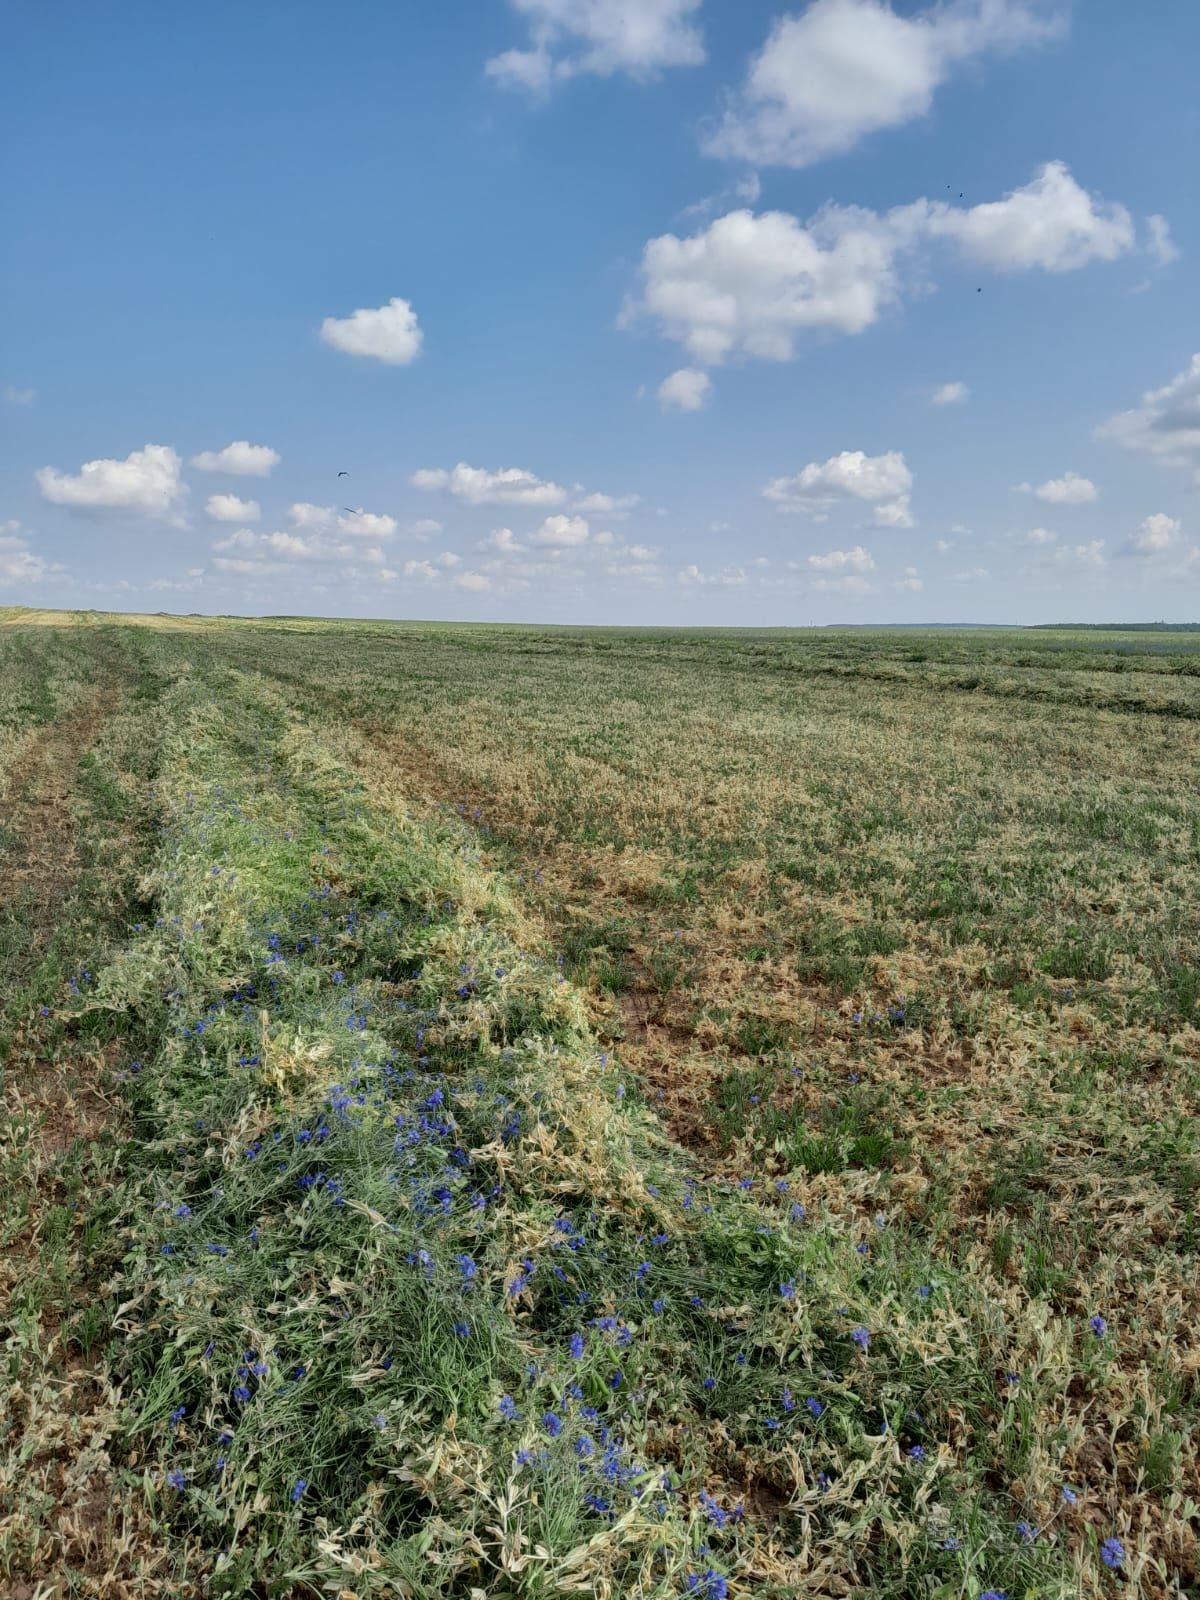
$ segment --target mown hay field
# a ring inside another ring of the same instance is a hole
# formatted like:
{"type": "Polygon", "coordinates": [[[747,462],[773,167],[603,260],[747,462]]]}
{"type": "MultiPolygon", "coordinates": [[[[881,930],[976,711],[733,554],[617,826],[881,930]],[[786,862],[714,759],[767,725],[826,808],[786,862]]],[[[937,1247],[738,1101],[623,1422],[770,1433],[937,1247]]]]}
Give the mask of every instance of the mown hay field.
{"type": "Polygon", "coordinates": [[[12,614],[0,629],[0,1001],[3,1404],[0,1408],[0,1593],[24,1600],[63,1596],[618,1597],[1152,1597],[1198,1594],[1200,1082],[1200,633],[1141,630],[698,632],[12,614]]]}

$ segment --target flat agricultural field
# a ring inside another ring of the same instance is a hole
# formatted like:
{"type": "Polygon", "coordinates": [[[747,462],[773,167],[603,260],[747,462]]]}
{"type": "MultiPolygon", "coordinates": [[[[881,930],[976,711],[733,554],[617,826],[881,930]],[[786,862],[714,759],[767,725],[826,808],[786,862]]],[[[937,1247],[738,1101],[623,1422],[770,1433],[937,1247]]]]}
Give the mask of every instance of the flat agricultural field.
{"type": "Polygon", "coordinates": [[[0,628],[0,1323],[0,1592],[12,1600],[325,1596],[363,1600],[858,1596],[1028,1600],[1200,1594],[1200,1131],[1200,633],[1137,631],[650,631],[11,613],[0,628]]]}

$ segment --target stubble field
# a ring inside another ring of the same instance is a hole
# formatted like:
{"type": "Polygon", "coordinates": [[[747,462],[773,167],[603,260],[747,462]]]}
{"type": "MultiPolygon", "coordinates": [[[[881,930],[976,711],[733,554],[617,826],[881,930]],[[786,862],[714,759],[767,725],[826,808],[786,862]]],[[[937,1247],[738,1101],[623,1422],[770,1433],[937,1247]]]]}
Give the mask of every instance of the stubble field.
{"type": "Polygon", "coordinates": [[[0,613],[0,1307],[0,1592],[24,1600],[63,1596],[616,1597],[1151,1597],[1199,1594],[1200,898],[1200,632],[707,632],[110,617],[0,613]]]}

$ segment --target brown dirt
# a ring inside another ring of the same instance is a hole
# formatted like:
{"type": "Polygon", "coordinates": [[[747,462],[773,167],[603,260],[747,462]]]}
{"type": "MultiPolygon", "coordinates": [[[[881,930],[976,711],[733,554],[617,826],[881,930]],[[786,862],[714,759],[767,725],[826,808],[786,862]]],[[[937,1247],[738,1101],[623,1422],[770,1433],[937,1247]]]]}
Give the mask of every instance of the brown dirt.
{"type": "MultiPolygon", "coordinates": [[[[28,937],[20,960],[23,971],[32,973],[58,925],[77,875],[78,852],[71,810],[79,762],[93,743],[118,698],[117,684],[107,681],[95,688],[72,714],[40,731],[11,772],[9,825],[17,837],[0,885],[0,916],[16,911],[28,937]]],[[[26,1104],[37,1103],[43,1112],[39,1137],[43,1162],[52,1162],[66,1153],[77,1137],[92,1138],[106,1123],[108,1102],[98,1087],[100,1074],[81,1078],[75,1061],[68,1083],[39,1069],[30,1058],[37,1039],[21,1033],[14,1042],[12,1077],[26,1104]]],[[[9,982],[22,973],[6,973],[9,982]]]]}
{"type": "MultiPolygon", "coordinates": [[[[8,1391],[7,1465],[0,1454],[0,1544],[10,1548],[0,1591],[27,1600],[64,1600],[68,1593],[102,1600],[138,1600],[164,1592],[152,1577],[135,1575],[129,1560],[147,1515],[140,1503],[114,1504],[114,1474],[109,1452],[117,1401],[97,1354],[89,1360],[70,1336],[71,1315],[86,1308],[88,1263],[75,1260],[61,1298],[50,1285],[30,1283],[38,1270],[42,1219],[69,1196],[62,1179],[72,1151],[104,1135],[114,1111],[105,1089],[113,1054],[66,1040],[52,1056],[50,1026],[35,1017],[17,1025],[3,1076],[4,1108],[11,1125],[30,1128],[23,1180],[29,1222],[0,1253],[0,1305],[36,1307],[36,1327],[24,1319],[19,1340],[21,1358],[8,1391]]],[[[0,914],[18,918],[25,935],[17,969],[5,975],[17,983],[33,973],[67,914],[80,867],[73,813],[79,763],[95,742],[121,693],[119,665],[96,654],[99,683],[70,714],[38,732],[10,774],[7,824],[15,837],[7,869],[0,874],[0,914]]],[[[79,1250],[77,1232],[68,1248],[79,1250]]]]}

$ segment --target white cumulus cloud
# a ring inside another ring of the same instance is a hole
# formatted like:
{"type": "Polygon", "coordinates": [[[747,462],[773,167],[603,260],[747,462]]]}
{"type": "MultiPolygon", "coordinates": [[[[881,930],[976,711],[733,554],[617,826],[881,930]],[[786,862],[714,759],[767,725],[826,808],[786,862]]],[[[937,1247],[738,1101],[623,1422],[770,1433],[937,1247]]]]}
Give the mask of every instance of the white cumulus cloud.
{"type": "Polygon", "coordinates": [[[970,393],[968,386],[963,381],[951,381],[943,384],[934,391],[931,398],[932,404],[940,407],[963,404],[968,400],[970,393]]]}
{"type": "Polygon", "coordinates": [[[1094,260],[1110,260],[1134,247],[1133,224],[1125,208],[1090,197],[1060,161],[1044,165],[1029,183],[995,202],[965,208],[923,198],[881,214],[862,207],[827,204],[805,223],[787,212],[732,211],[686,238],[668,232],[646,243],[640,264],[641,294],[626,299],[618,324],[627,327],[642,315],[655,320],[662,336],[678,342],[702,365],[716,365],[738,354],[766,360],[790,361],[802,336],[824,331],[850,336],[861,334],[906,293],[928,284],[928,271],[916,257],[943,242],[970,262],[999,272],[1074,270],[1094,260]]]}
{"type": "Polygon", "coordinates": [[[1180,252],[1172,240],[1168,221],[1161,214],[1151,214],[1146,219],[1147,236],[1146,251],[1162,265],[1168,265],[1179,258],[1180,252]]]}
{"type": "Polygon", "coordinates": [[[624,517],[640,503],[640,495],[614,496],[596,492],[588,494],[572,504],[571,509],[583,515],[605,515],[615,517],[624,517]]]}
{"type": "Polygon", "coordinates": [[[955,0],[901,17],[883,0],[816,0],[799,14],[778,18],[760,52],[753,57],[743,86],[704,145],[709,154],[765,165],[803,166],[850,148],[868,133],[905,124],[928,113],[936,90],[959,66],[983,54],[1015,51],[1057,37],[1064,29],[1062,9],[1022,0],[955,0]]]}
{"type": "Polygon", "coordinates": [[[658,397],[661,409],[694,412],[704,407],[710,397],[712,385],[709,376],[700,369],[685,367],[670,374],[658,387],[658,397]]]}
{"type": "Polygon", "coordinates": [[[397,523],[391,515],[372,513],[359,508],[337,517],[337,525],[344,534],[355,537],[389,539],[396,533],[397,523]]]}
{"type": "Polygon", "coordinates": [[[1037,269],[1057,273],[1079,269],[1094,260],[1112,261],[1135,247],[1135,233],[1131,215],[1124,206],[1097,199],[1080,186],[1062,161],[1050,161],[1041,168],[1030,183],[998,200],[962,209],[940,202],[917,202],[912,209],[914,225],[929,238],[953,240],[967,260],[1002,273],[1037,269]]]}
{"type": "Polygon", "coordinates": [[[824,554],[807,556],[809,566],[820,572],[835,573],[853,572],[862,573],[874,570],[875,563],[870,553],[860,544],[848,550],[832,550],[824,554]]]}
{"type": "Polygon", "coordinates": [[[185,491],[180,475],[181,459],[170,446],[148,444],[123,460],[99,459],[85,462],[76,475],[61,473],[52,467],[41,468],[35,475],[44,499],[74,509],[86,511],[109,510],[137,513],[151,517],[168,515],[174,510],[185,491]]]}
{"type": "Polygon", "coordinates": [[[35,390],[31,388],[21,388],[6,386],[3,391],[3,400],[6,405],[21,407],[31,406],[35,398],[35,390]]]}
{"type": "Polygon", "coordinates": [[[486,504],[547,506],[561,504],[567,497],[567,490],[554,482],[542,480],[530,471],[518,468],[503,468],[497,471],[474,467],[460,461],[453,469],[419,469],[410,476],[410,483],[415,487],[426,491],[446,490],[455,497],[470,505],[486,504]]]}
{"type": "Polygon", "coordinates": [[[269,550],[282,559],[303,561],[333,559],[333,555],[315,535],[307,537],[284,531],[276,531],[263,536],[259,542],[261,547],[269,550]]]}
{"type": "Polygon", "coordinates": [[[578,547],[586,543],[589,533],[589,524],[583,517],[555,514],[546,518],[539,527],[530,537],[530,543],[536,546],[565,549],[578,547]]]}
{"type": "Polygon", "coordinates": [[[271,570],[271,564],[262,560],[252,558],[216,556],[212,563],[214,568],[223,573],[240,576],[253,576],[265,574],[271,570]]]}
{"type": "Polygon", "coordinates": [[[273,467],[279,464],[281,458],[273,448],[240,440],[231,443],[219,451],[204,451],[192,458],[191,465],[198,470],[234,476],[267,477],[273,467]]]}
{"type": "Polygon", "coordinates": [[[649,241],[642,254],[642,298],[626,305],[622,325],[642,312],[656,320],[663,335],[682,344],[697,361],[715,365],[737,352],[777,362],[792,359],[799,335],[820,329],[856,335],[876,321],[882,308],[897,297],[896,242],[876,215],[828,207],[806,226],[787,213],[734,210],[687,239],[668,234],[649,241]]]}
{"type": "Polygon", "coordinates": [[[1101,567],[1107,564],[1104,552],[1105,541],[1100,538],[1070,547],[1062,547],[1055,554],[1055,559],[1062,565],[1089,568],[1101,567]]]}
{"type": "Polygon", "coordinates": [[[529,24],[529,47],[511,49],[488,60],[485,71],[503,87],[540,93],[581,73],[607,77],[620,72],[638,80],[649,79],[666,67],[697,65],[705,60],[702,38],[694,19],[702,0],[509,0],[513,7],[529,24]]]}
{"type": "Polygon", "coordinates": [[[415,359],[421,350],[423,338],[415,310],[407,300],[394,297],[381,307],[356,309],[346,318],[326,317],[321,325],[320,336],[324,342],[345,353],[376,359],[386,364],[407,365],[415,359]]]}
{"type": "Polygon", "coordinates": [[[706,586],[729,587],[741,586],[747,581],[744,569],[737,566],[727,566],[714,573],[706,573],[692,562],[677,573],[677,581],[684,586],[706,586]]]}
{"type": "Polygon", "coordinates": [[[237,522],[258,521],[261,516],[261,508],[258,502],[253,500],[243,500],[232,494],[215,494],[208,497],[206,504],[206,514],[211,520],[219,522],[237,522]]]}
{"type": "Polygon", "coordinates": [[[1084,476],[1068,470],[1060,478],[1048,480],[1037,487],[1018,486],[1024,492],[1032,492],[1036,498],[1051,504],[1079,504],[1095,502],[1098,498],[1099,492],[1094,483],[1084,476]]]}
{"type": "Polygon", "coordinates": [[[262,537],[253,530],[244,528],[227,535],[219,540],[215,541],[212,548],[218,552],[243,551],[252,551],[258,548],[262,537]]]}
{"type": "Polygon", "coordinates": [[[1131,547],[1139,554],[1156,555],[1171,551],[1177,543],[1182,529],[1181,521],[1162,513],[1148,515],[1140,524],[1131,547]]]}
{"type": "Polygon", "coordinates": [[[763,488],[762,494],[781,510],[803,513],[820,518],[838,501],[857,500],[872,503],[874,521],[879,526],[910,527],[914,524],[909,511],[909,500],[913,479],[902,453],[893,451],[872,457],[860,450],[842,452],[821,463],[810,463],[794,476],[773,478],[763,488]]]}
{"type": "Polygon", "coordinates": [[[502,527],[491,532],[480,544],[480,549],[488,549],[503,554],[519,554],[525,551],[526,547],[517,540],[512,530],[506,527],[502,527]]]}
{"type": "Polygon", "coordinates": [[[1114,415],[1097,429],[1098,437],[1116,441],[1127,448],[1144,454],[1162,466],[1187,470],[1200,486],[1200,353],[1196,353],[1186,368],[1162,388],[1145,392],[1140,407],[1114,415]]]}
{"type": "Polygon", "coordinates": [[[40,582],[48,576],[65,570],[60,563],[49,563],[32,549],[27,535],[29,531],[16,520],[9,520],[0,524],[0,586],[10,586],[40,582]]]}

